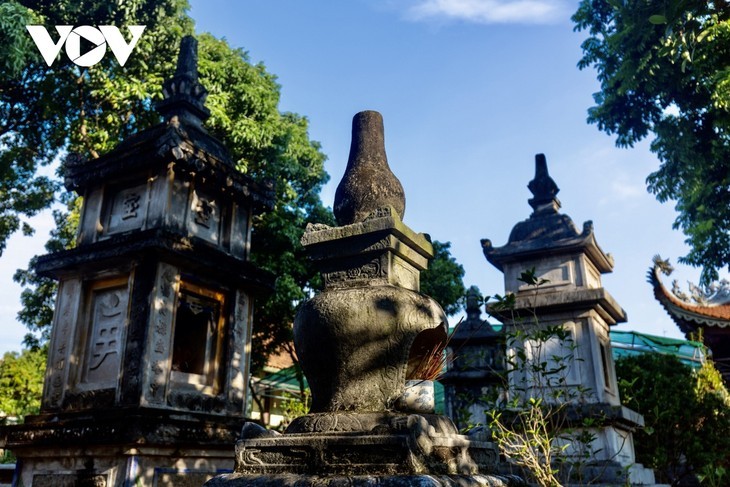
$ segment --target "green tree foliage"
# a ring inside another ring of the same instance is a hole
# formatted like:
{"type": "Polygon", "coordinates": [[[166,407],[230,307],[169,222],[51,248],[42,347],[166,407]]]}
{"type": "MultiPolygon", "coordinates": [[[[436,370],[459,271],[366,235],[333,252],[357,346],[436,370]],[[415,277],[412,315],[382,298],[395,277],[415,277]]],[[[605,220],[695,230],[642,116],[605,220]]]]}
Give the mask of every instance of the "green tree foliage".
{"type": "Polygon", "coordinates": [[[589,109],[588,121],[596,124],[600,130],[616,137],[617,146],[628,147],[654,133],[651,149],[658,157],[661,166],[647,178],[648,188],[660,202],[675,201],[678,215],[673,225],[685,233],[691,251],[680,260],[687,264],[703,267],[702,279],[704,284],[717,279],[719,269],[730,265],[730,101],[730,8],[725,0],[582,0],[573,19],[577,30],[586,30],[590,36],[582,43],[583,56],[578,65],[581,69],[595,67],[602,90],[594,95],[596,106],[589,109]]]}
{"type": "MultiPolygon", "coordinates": [[[[54,279],[40,276],[33,271],[34,266],[38,256],[31,258],[28,269],[18,269],[12,278],[24,288],[21,294],[22,309],[18,312],[18,319],[21,323],[25,324],[29,331],[24,338],[24,346],[33,349],[38,349],[46,343],[50,337],[50,331],[58,286],[54,279]]],[[[46,252],[51,253],[74,247],[75,236],[79,221],[82,199],[69,193],[63,193],[62,198],[66,203],[66,212],[59,209],[53,210],[53,217],[56,227],[51,231],[51,235],[45,246],[46,252]]]]}
{"type": "Polygon", "coordinates": [[[730,399],[717,371],[710,361],[695,372],[673,356],[654,354],[646,354],[621,358],[616,363],[620,393],[624,404],[644,415],[646,427],[634,434],[637,461],[655,469],[657,482],[675,485],[695,473],[708,480],[722,474],[723,469],[730,467],[730,438],[727,433],[730,429],[730,399]]]}
{"type": "Polygon", "coordinates": [[[35,350],[26,350],[21,353],[15,352],[7,352],[0,361],[0,424],[9,420],[16,421],[22,421],[25,416],[38,413],[40,406],[40,401],[43,385],[43,378],[45,369],[46,355],[45,350],[37,349],[35,350]]]}
{"type": "Polygon", "coordinates": [[[32,229],[22,221],[22,217],[30,217],[50,204],[55,186],[51,179],[36,175],[37,166],[49,163],[55,142],[49,135],[50,129],[49,124],[39,123],[40,108],[31,111],[27,108],[44,106],[38,88],[39,70],[27,66],[33,55],[34,44],[25,33],[25,25],[34,23],[35,17],[32,12],[14,2],[0,3],[0,45],[4,46],[0,58],[0,256],[9,236],[21,227],[26,235],[32,234],[32,229]]]}
{"type": "Polygon", "coordinates": [[[450,242],[443,243],[435,240],[432,242],[434,249],[434,259],[430,262],[427,270],[421,273],[420,282],[422,292],[436,300],[442,307],[447,315],[451,316],[457,313],[463,308],[466,291],[463,281],[465,270],[450,254],[450,242]]]}
{"type": "MultiPolygon", "coordinates": [[[[18,93],[3,91],[0,125],[15,127],[7,138],[28,150],[38,146],[44,151],[30,162],[6,149],[8,168],[28,163],[30,173],[69,150],[92,159],[114,147],[122,138],[161,121],[153,102],[161,97],[161,83],[173,73],[179,40],[193,31],[193,23],[186,12],[186,0],[136,0],[119,4],[96,0],[54,2],[11,2],[14,11],[26,16],[14,24],[15,30],[7,29],[15,40],[28,38],[24,24],[63,25],[144,25],[148,26],[124,67],[120,67],[113,56],[107,55],[99,64],[82,70],[61,55],[49,69],[35,47],[24,40],[22,63],[15,51],[0,51],[0,66],[21,66],[14,76],[4,73],[3,83],[19,85],[18,93]]],[[[207,34],[198,35],[201,82],[209,91],[207,104],[212,114],[205,127],[224,142],[236,161],[239,169],[257,180],[276,180],[276,201],[274,210],[258,217],[254,223],[254,261],[279,276],[272,299],[257,302],[255,365],[262,365],[266,355],[291,336],[290,325],[296,304],[306,296],[305,290],[317,288],[313,270],[303,257],[299,238],[308,221],[333,223],[331,212],[320,203],[319,191],[328,178],[323,166],[325,158],[318,144],[308,139],[306,118],[290,113],[281,113],[278,108],[280,86],[262,64],[253,65],[245,52],[207,34]]],[[[15,278],[27,288],[23,295],[24,308],[19,317],[34,333],[26,339],[28,345],[41,345],[48,334],[56,284],[22,269],[15,278]]],[[[52,251],[72,246],[79,203],[68,197],[71,213],[58,212],[55,216],[59,226],[46,249],[52,251]]],[[[10,187],[28,187],[18,177],[2,180],[10,187]]],[[[48,198],[38,207],[48,206],[48,198]]]]}

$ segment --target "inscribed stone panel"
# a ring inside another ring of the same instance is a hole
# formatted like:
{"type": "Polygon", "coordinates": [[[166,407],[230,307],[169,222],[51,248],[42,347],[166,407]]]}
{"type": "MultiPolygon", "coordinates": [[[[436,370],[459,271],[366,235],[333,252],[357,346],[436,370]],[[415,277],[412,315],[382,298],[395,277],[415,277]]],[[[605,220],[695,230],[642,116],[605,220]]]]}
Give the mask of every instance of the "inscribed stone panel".
{"type": "Polygon", "coordinates": [[[130,188],[124,188],[119,190],[111,196],[111,201],[108,213],[108,219],[105,233],[109,235],[136,229],[142,228],[145,219],[148,195],[146,182],[130,188]]]}
{"type": "Polygon", "coordinates": [[[211,196],[197,189],[192,193],[191,206],[188,215],[188,227],[191,234],[209,241],[218,244],[220,240],[221,210],[219,203],[211,196]]]}
{"type": "Polygon", "coordinates": [[[122,357],[124,329],[126,324],[129,295],[125,280],[124,285],[93,290],[91,294],[89,334],[85,365],[83,369],[83,376],[82,383],[97,386],[112,386],[116,385],[122,357]]]}

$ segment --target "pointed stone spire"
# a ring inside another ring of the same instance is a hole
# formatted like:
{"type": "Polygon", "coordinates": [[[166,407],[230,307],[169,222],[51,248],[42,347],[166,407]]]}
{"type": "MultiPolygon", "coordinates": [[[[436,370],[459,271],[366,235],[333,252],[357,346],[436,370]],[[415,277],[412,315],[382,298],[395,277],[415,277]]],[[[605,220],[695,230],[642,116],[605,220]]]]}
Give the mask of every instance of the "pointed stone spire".
{"type": "Polygon", "coordinates": [[[548,172],[546,158],[544,154],[537,154],[535,157],[535,178],[528,183],[528,187],[534,196],[527,201],[537,214],[546,212],[556,213],[561,206],[560,202],[556,196],[559,191],[558,186],[550,176],[548,172]]]}
{"type": "Polygon", "coordinates": [[[166,81],[163,85],[163,100],[159,102],[156,107],[158,112],[168,121],[177,115],[179,121],[199,127],[210,116],[210,112],[205,106],[205,102],[208,92],[199,82],[197,68],[198,64],[197,41],[193,36],[184,36],[181,42],[176,71],[174,76],[166,81]]]}
{"type": "Polygon", "coordinates": [[[352,129],[352,138],[348,164],[344,175],[336,191],[333,211],[339,225],[342,226],[362,221],[373,212],[382,208],[391,207],[402,220],[405,209],[405,197],[403,187],[388,165],[384,142],[384,131],[382,115],[375,111],[364,111],[354,115],[352,129]]]}

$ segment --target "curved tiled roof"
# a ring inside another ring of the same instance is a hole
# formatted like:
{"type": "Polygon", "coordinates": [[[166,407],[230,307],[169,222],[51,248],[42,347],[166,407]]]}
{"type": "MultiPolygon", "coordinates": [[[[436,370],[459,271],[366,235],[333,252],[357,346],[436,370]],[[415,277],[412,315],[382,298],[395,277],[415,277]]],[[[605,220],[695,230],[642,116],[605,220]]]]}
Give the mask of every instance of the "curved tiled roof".
{"type": "Polygon", "coordinates": [[[655,298],[659,301],[681,330],[685,334],[695,331],[701,327],[707,327],[730,328],[730,304],[712,306],[689,303],[680,299],[665,287],[662,283],[659,275],[660,265],[655,265],[649,270],[648,279],[653,287],[655,298]]]}

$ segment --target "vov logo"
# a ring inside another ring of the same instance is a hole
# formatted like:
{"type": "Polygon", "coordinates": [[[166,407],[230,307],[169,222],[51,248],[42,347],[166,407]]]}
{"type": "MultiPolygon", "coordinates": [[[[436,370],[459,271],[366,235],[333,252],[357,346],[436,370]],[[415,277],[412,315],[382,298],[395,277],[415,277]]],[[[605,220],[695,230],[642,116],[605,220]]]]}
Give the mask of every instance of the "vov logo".
{"type": "Polygon", "coordinates": [[[60,38],[55,43],[45,27],[40,25],[27,25],[27,29],[48,66],[52,65],[64,45],[67,56],[75,64],[81,67],[90,67],[101,61],[106,53],[107,44],[121,66],[125,64],[141,36],[146,26],[141,25],[127,26],[132,36],[131,40],[128,44],[117,27],[108,25],[95,27],[87,25],[83,25],[75,27],[67,25],[54,26],[60,38]],[[95,46],[84,53],[81,52],[81,41],[82,38],[95,46]]]}

